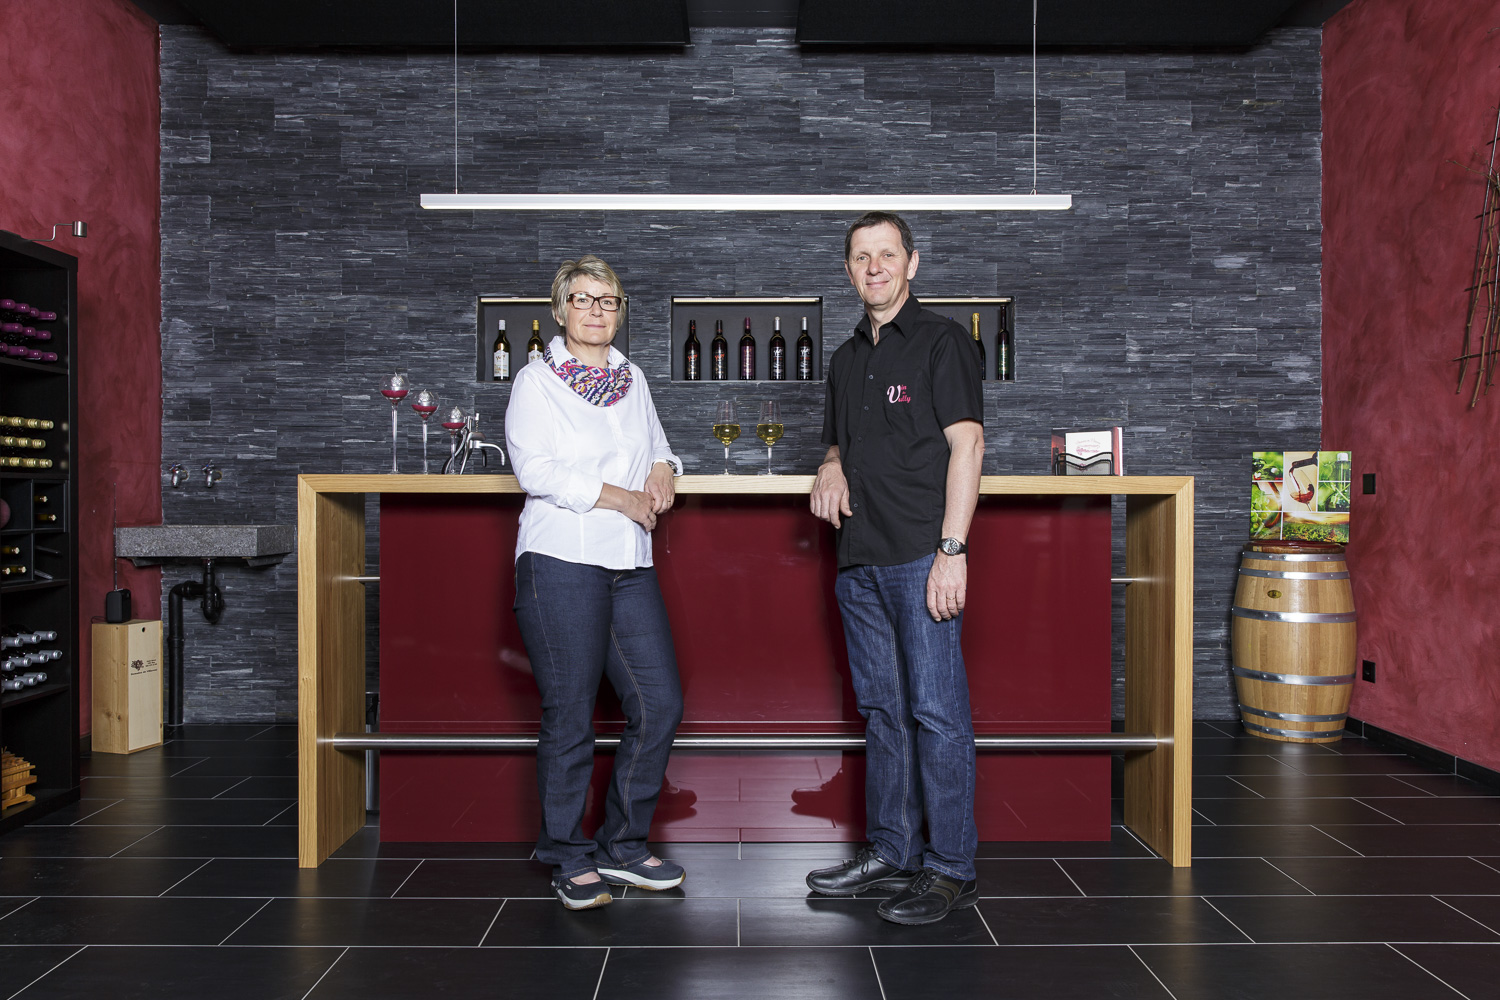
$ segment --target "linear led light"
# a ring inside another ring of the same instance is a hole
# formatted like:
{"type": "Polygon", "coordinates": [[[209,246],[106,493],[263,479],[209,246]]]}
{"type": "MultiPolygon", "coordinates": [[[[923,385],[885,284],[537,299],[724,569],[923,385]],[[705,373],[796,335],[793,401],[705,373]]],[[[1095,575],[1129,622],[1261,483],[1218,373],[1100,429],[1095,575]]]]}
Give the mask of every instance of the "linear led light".
{"type": "Polygon", "coordinates": [[[678,211],[701,212],[775,212],[812,211],[852,213],[876,210],[920,212],[927,211],[974,212],[1013,211],[1056,211],[1072,209],[1072,195],[1062,195],[798,194],[456,194],[425,193],[420,196],[423,209],[483,211],[678,211]]]}

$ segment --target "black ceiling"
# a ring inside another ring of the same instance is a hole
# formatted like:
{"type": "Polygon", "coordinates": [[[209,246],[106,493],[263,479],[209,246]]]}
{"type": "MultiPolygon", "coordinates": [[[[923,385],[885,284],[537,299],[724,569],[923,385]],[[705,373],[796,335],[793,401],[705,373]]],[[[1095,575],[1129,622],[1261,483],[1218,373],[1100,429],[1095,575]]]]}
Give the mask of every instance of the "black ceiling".
{"type": "MultiPolygon", "coordinates": [[[[690,27],[796,27],[799,44],[813,45],[904,47],[1030,47],[1032,0],[571,0],[554,8],[523,0],[134,0],[138,7],[163,24],[202,24],[233,48],[292,49],[316,47],[447,48],[454,46],[456,6],[458,43],[465,48],[614,48],[688,45],[690,27]]],[[[1037,0],[1039,43],[1045,47],[1090,48],[1237,48],[1254,44],[1266,30],[1281,25],[1318,26],[1351,0],[1037,0]]]]}

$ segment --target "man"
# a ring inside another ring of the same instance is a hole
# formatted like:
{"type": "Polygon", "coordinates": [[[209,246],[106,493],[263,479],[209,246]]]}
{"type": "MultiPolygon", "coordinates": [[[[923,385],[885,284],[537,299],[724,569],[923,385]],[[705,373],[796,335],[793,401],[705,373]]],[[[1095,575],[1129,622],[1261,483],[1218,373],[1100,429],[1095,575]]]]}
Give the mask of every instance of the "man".
{"type": "Polygon", "coordinates": [[[811,511],[837,529],[838,576],[836,588],[859,710],[866,721],[867,846],[853,860],[808,874],[807,885],[819,894],[848,897],[878,885],[903,887],[877,909],[883,918],[901,924],[928,924],[976,901],[975,755],[967,683],[959,642],[967,579],[966,539],[977,501],[983,446],[980,360],[972,338],[955,323],[923,308],[909,291],[919,260],[908,225],[896,214],[871,212],[854,222],[845,238],[845,270],[865,305],[865,317],[830,360],[823,439],[829,448],[812,490],[811,511]]]}

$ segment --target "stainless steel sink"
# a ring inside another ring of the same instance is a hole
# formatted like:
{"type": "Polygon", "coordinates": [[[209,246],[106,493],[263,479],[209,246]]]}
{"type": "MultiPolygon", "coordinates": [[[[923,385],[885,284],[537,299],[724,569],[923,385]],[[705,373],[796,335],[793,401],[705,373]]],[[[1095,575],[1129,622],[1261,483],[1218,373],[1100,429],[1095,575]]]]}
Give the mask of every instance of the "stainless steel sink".
{"type": "Polygon", "coordinates": [[[163,525],[115,528],[116,556],[130,558],[136,566],[152,565],[174,560],[243,559],[250,566],[262,566],[280,563],[295,547],[296,530],[294,525],[163,525]]]}

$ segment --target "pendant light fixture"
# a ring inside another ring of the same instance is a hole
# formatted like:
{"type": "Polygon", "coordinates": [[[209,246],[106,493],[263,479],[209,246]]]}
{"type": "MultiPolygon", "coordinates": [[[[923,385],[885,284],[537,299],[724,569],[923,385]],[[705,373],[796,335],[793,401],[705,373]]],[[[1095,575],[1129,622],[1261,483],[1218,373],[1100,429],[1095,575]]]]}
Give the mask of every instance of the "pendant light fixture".
{"type": "Polygon", "coordinates": [[[735,194],[505,193],[460,193],[458,189],[459,141],[458,1],[454,0],[454,189],[452,193],[422,193],[420,199],[421,208],[436,210],[492,211],[536,211],[785,212],[941,211],[954,212],[1040,211],[1071,210],[1071,194],[1039,195],[1036,189],[1038,173],[1037,0],[1033,0],[1033,184],[1030,194],[735,194]]]}

